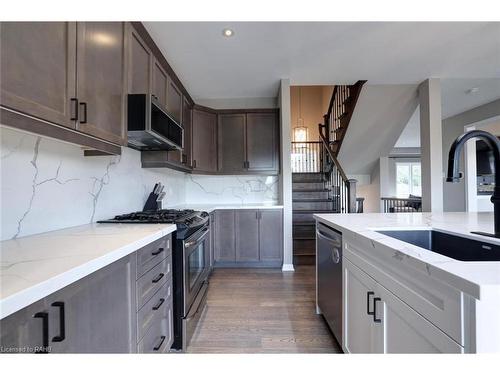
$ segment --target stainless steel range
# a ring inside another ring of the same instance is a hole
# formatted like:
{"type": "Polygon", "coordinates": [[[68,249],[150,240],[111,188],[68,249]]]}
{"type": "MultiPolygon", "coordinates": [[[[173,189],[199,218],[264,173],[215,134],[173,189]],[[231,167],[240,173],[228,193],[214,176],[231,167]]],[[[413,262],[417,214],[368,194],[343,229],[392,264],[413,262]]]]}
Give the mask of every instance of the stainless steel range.
{"type": "Polygon", "coordinates": [[[209,253],[210,249],[209,238],[209,215],[205,212],[190,210],[155,210],[136,212],[117,216],[110,220],[98,221],[102,223],[131,223],[135,224],[160,223],[169,223],[177,225],[177,230],[173,234],[173,260],[172,264],[173,268],[174,312],[174,341],[171,349],[185,350],[193,334],[205,305],[208,288],[209,264],[209,253]]]}

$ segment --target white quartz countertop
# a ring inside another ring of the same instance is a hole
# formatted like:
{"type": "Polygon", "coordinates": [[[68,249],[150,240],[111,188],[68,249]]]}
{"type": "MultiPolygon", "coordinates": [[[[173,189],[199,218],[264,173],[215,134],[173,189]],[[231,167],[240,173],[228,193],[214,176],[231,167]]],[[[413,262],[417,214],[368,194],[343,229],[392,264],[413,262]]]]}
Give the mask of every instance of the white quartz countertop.
{"type": "Polygon", "coordinates": [[[232,203],[226,204],[215,203],[213,204],[185,204],[173,206],[167,208],[182,209],[190,209],[208,212],[212,212],[216,210],[229,210],[252,209],[282,209],[284,205],[280,205],[273,203],[265,203],[243,204],[238,204],[232,203]]]}
{"type": "Polygon", "coordinates": [[[154,241],[176,230],[176,226],[172,224],[90,224],[0,242],[0,319],[1,319],[100,269],[154,241]]]}
{"type": "Polygon", "coordinates": [[[360,236],[368,239],[402,255],[401,259],[409,264],[421,269],[431,270],[433,276],[466,293],[478,299],[480,298],[481,288],[493,287],[500,288],[500,262],[485,261],[467,262],[453,259],[376,232],[376,230],[413,229],[435,229],[488,243],[500,245],[500,240],[470,233],[472,231],[493,232],[493,213],[391,213],[387,214],[367,213],[365,214],[314,214],[317,220],[345,234],[347,233],[351,236],[360,236]]]}

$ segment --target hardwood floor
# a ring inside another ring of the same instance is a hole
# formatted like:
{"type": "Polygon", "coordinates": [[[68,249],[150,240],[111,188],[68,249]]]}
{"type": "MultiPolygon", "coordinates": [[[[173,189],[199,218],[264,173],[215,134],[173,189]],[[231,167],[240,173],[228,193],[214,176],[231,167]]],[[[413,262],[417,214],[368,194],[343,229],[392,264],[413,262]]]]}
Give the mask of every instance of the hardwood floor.
{"type": "Polygon", "coordinates": [[[295,272],[282,272],[276,269],[215,269],[211,277],[206,307],[187,351],[191,353],[337,353],[341,350],[328,328],[322,317],[315,314],[315,273],[314,266],[298,266],[295,272]]]}

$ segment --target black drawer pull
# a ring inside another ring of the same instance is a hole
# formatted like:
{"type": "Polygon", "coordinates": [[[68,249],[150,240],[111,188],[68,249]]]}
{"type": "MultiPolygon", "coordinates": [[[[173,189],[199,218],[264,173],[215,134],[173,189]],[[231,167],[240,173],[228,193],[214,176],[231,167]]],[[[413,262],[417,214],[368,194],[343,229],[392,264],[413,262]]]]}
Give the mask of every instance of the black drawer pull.
{"type": "Polygon", "coordinates": [[[151,255],[155,256],[159,254],[164,251],[164,248],[162,247],[157,250],[152,252],[151,255]]]}
{"type": "Polygon", "coordinates": [[[53,342],[62,342],[65,338],[65,306],[64,302],[55,302],[50,305],[59,308],[59,323],[60,331],[58,336],[54,336],[52,339],[53,342]]]}
{"type": "Polygon", "coordinates": [[[158,310],[165,301],[164,297],[163,299],[162,297],[157,304],[151,309],[154,310],[158,310]]]}
{"type": "Polygon", "coordinates": [[[161,336],[160,341],[157,346],[156,345],[153,349],[154,351],[158,351],[161,347],[166,337],[167,336],[161,336]]]}
{"type": "Polygon", "coordinates": [[[32,317],[42,319],[43,326],[42,327],[42,349],[36,351],[35,353],[40,354],[46,354],[48,353],[49,341],[49,316],[47,312],[38,312],[32,317]]]}
{"type": "Polygon", "coordinates": [[[165,273],[160,273],[156,278],[152,280],[153,283],[157,283],[158,282],[163,278],[164,274],[165,273]]]}
{"type": "Polygon", "coordinates": [[[381,298],[376,297],[373,301],[374,301],[373,319],[374,322],[380,323],[381,321],[381,319],[378,319],[376,316],[376,311],[377,301],[381,301],[381,298]]]}
{"type": "Polygon", "coordinates": [[[370,296],[373,296],[374,294],[374,292],[370,291],[368,292],[367,293],[367,314],[370,315],[374,315],[374,312],[372,311],[370,311],[370,296]]]}

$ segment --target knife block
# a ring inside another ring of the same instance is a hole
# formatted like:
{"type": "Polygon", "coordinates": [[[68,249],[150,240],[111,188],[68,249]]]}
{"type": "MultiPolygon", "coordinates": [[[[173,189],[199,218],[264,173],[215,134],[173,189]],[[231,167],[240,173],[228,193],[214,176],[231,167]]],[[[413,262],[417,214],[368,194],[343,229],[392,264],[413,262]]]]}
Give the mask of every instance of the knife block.
{"type": "Polygon", "coordinates": [[[161,206],[161,202],[158,202],[156,200],[158,196],[156,194],[152,193],[151,192],[143,208],[143,211],[151,211],[158,210],[158,203],[160,203],[160,207],[161,206]]]}

